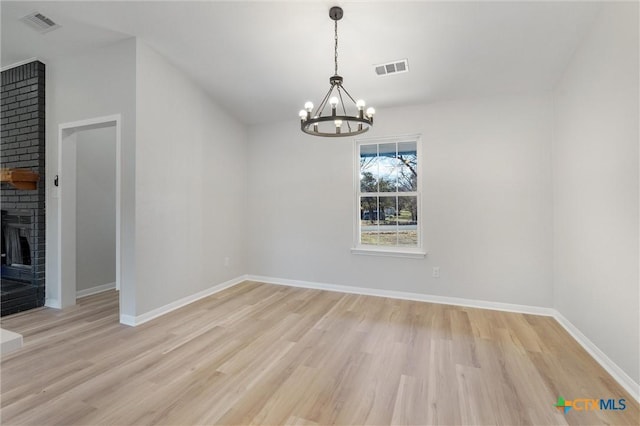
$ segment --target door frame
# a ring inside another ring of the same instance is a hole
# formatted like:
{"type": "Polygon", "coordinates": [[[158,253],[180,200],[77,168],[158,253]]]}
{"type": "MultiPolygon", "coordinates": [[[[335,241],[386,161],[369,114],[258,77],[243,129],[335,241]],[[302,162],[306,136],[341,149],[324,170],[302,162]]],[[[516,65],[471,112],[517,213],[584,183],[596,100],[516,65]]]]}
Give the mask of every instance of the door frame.
{"type": "Polygon", "coordinates": [[[59,184],[58,217],[58,279],[56,291],[47,306],[59,308],[75,305],[76,301],[76,170],[75,162],[77,137],[77,132],[110,127],[115,127],[116,133],[116,171],[115,175],[116,197],[116,289],[120,290],[121,280],[121,239],[122,231],[121,208],[122,155],[121,138],[121,114],[117,114],[60,124],[58,128],[58,180],[59,184]]]}

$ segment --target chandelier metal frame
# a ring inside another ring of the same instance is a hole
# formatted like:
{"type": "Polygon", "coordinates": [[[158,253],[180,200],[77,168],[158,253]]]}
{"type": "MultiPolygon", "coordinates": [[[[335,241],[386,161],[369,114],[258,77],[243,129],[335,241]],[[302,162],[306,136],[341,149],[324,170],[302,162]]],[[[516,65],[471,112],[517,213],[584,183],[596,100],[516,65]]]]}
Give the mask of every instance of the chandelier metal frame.
{"type": "Polygon", "coordinates": [[[356,101],[345,88],[343,84],[343,77],[338,74],[338,22],[343,16],[343,9],[334,5],[329,12],[329,16],[334,22],[334,75],[329,78],[330,88],[314,112],[312,102],[307,102],[299,114],[301,121],[301,130],[309,135],[328,137],[341,137],[358,135],[368,131],[373,124],[374,108],[370,107],[365,111],[365,102],[361,100],[356,101]],[[351,101],[357,110],[357,115],[348,115],[345,103],[345,98],[351,101]],[[326,131],[326,125],[321,129],[321,123],[327,123],[332,121],[335,127],[331,127],[326,131]],[[323,115],[328,103],[332,109],[330,115],[323,115]],[[336,96],[332,96],[335,92],[336,96]]]}

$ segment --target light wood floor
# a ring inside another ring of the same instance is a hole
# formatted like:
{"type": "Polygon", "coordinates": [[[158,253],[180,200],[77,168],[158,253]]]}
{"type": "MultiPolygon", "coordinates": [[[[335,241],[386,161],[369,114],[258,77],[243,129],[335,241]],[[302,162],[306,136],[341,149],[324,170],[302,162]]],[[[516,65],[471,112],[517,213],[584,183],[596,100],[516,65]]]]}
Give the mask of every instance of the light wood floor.
{"type": "Polygon", "coordinates": [[[126,425],[131,424],[289,424],[293,425],[348,424],[524,424],[547,425],[580,424],[640,424],[638,405],[552,318],[286,287],[246,282],[135,328],[119,325],[116,291],[80,299],[78,306],[61,311],[42,309],[3,318],[1,327],[24,334],[25,347],[3,359],[1,365],[1,388],[2,424],[126,425]],[[626,411],[570,411],[566,416],[553,407],[559,395],[565,398],[626,398],[626,411]]]}

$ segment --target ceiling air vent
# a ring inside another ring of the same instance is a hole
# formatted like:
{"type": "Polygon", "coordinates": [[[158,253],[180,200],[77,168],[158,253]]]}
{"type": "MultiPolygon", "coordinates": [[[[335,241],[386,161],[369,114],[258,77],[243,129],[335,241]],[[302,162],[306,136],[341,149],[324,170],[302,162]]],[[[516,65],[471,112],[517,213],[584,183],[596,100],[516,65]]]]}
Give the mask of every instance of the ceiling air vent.
{"type": "Polygon", "coordinates": [[[57,24],[52,20],[46,16],[38,12],[34,12],[20,19],[22,21],[26,24],[35,29],[41,33],[45,33],[56,29],[61,26],[57,24]]]}
{"type": "Polygon", "coordinates": [[[380,76],[408,72],[408,59],[401,59],[403,60],[398,60],[383,64],[379,64],[374,66],[376,74],[380,76]]]}

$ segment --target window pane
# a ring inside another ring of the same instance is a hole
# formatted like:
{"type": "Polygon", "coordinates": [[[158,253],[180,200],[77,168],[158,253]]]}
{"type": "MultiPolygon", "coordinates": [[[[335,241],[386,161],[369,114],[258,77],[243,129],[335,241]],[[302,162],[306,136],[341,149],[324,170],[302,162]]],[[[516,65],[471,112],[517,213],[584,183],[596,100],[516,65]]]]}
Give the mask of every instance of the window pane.
{"type": "Polygon", "coordinates": [[[398,161],[398,192],[417,191],[417,145],[415,141],[412,142],[404,142],[398,143],[398,153],[397,157],[398,161]]]}
{"type": "Polygon", "coordinates": [[[397,153],[397,147],[396,143],[378,144],[379,154],[379,192],[394,192],[397,190],[398,164],[396,157],[397,153]]]}
{"type": "Polygon", "coordinates": [[[405,139],[401,142],[370,143],[358,144],[358,152],[360,183],[360,192],[358,201],[360,205],[360,227],[359,244],[373,246],[400,247],[419,247],[418,234],[418,173],[417,140],[405,139]],[[401,197],[393,192],[404,193],[401,197]]]}
{"type": "Polygon", "coordinates": [[[362,144],[364,145],[360,145],[360,153],[361,157],[376,157],[377,155],[377,144],[365,144],[367,145],[362,144]]]}
{"type": "Polygon", "coordinates": [[[361,244],[378,245],[379,224],[378,197],[361,197],[360,202],[361,233],[360,238],[361,244]]]}
{"type": "Polygon", "coordinates": [[[398,236],[397,207],[398,198],[394,196],[392,197],[379,197],[380,226],[379,231],[379,245],[388,246],[398,246],[398,236]]]}
{"type": "Polygon", "coordinates": [[[375,144],[369,145],[360,145],[360,192],[378,192],[378,179],[379,173],[377,149],[379,145],[375,144]]]}
{"type": "Polygon", "coordinates": [[[418,214],[417,207],[418,205],[416,196],[403,196],[398,198],[398,208],[399,212],[398,217],[398,245],[403,246],[412,246],[416,247],[418,245],[417,228],[417,222],[418,214]]]}

